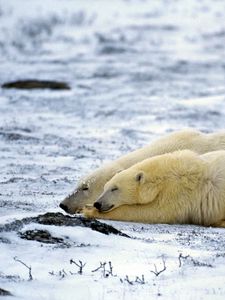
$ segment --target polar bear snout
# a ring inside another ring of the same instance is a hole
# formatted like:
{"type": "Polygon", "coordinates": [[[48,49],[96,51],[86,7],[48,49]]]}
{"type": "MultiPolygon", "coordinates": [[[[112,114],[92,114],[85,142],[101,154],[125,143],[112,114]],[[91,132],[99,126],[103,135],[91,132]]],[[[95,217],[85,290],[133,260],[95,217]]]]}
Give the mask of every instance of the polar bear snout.
{"type": "Polygon", "coordinates": [[[106,187],[104,191],[94,203],[93,206],[100,212],[107,212],[114,208],[115,208],[119,205],[117,205],[119,197],[118,190],[119,192],[119,188],[116,186],[111,187],[111,186],[107,188],[106,187]]]}
{"type": "Polygon", "coordinates": [[[110,205],[101,201],[97,200],[99,201],[97,201],[94,203],[94,207],[100,212],[104,212],[108,211],[114,207],[114,205],[110,205]]]}
{"type": "Polygon", "coordinates": [[[68,212],[69,209],[68,208],[65,204],[61,203],[60,203],[59,207],[61,208],[66,212],[68,212]]]}
{"type": "Polygon", "coordinates": [[[114,207],[114,205],[110,205],[104,204],[100,202],[96,202],[95,201],[94,206],[99,212],[106,212],[110,210],[114,207]]]}
{"type": "Polygon", "coordinates": [[[102,204],[99,202],[95,202],[94,205],[95,208],[99,210],[101,210],[102,204]]]}

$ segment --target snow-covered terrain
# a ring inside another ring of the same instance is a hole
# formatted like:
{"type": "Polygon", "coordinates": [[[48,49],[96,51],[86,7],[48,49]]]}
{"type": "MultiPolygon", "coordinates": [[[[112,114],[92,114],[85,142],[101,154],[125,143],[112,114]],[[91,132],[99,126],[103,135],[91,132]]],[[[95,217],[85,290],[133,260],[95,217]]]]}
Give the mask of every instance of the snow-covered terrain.
{"type": "MultiPolygon", "coordinates": [[[[101,164],[146,144],[168,132],[186,127],[192,127],[206,131],[215,131],[224,128],[225,106],[225,1],[193,1],[161,0],[157,1],[125,0],[106,1],[102,0],[31,0],[2,0],[0,4],[0,84],[19,79],[38,79],[66,81],[72,87],[69,91],[29,90],[25,91],[0,89],[0,223],[4,224],[17,219],[47,211],[59,211],[58,204],[75,186],[79,178],[101,164]]],[[[48,230],[52,235],[66,240],[69,245],[44,244],[39,242],[24,240],[14,231],[0,233],[0,288],[8,290],[15,296],[11,299],[122,299],[224,299],[225,295],[225,245],[224,230],[189,226],[149,225],[107,222],[134,238],[100,234],[87,228],[50,226],[37,224],[27,224],[21,231],[40,229],[48,230]],[[85,263],[82,274],[77,274],[79,269],[74,263],[70,264],[71,259],[85,263]],[[29,280],[29,270],[14,257],[31,266],[33,280],[29,280]],[[166,269],[157,276],[151,271],[162,270],[165,264],[166,269]],[[103,267],[94,273],[101,263],[106,262],[104,275],[103,267]],[[109,260],[112,264],[114,277],[110,272],[109,260]]]]}

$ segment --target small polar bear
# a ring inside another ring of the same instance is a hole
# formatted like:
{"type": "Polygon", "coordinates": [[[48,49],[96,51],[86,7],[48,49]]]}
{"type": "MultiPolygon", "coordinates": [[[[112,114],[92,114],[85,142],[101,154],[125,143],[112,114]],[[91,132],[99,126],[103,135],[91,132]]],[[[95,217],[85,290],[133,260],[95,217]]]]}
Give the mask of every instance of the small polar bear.
{"type": "Polygon", "coordinates": [[[184,150],[153,157],[137,164],[117,174],[105,185],[103,193],[94,204],[95,209],[86,208],[83,213],[88,217],[92,217],[106,219],[147,223],[188,224],[211,226],[225,227],[225,151],[216,151],[201,155],[188,150],[184,150]]]}
{"type": "Polygon", "coordinates": [[[206,134],[192,129],[188,129],[168,134],[160,138],[149,145],[127,154],[116,160],[101,167],[93,172],[85,178],[81,180],[74,192],[68,196],[60,203],[60,207],[70,214],[73,214],[81,211],[86,204],[93,204],[98,198],[103,191],[104,185],[117,173],[124,170],[145,159],[170,152],[187,149],[197,152],[199,154],[217,150],[225,150],[225,132],[221,132],[206,134]]]}

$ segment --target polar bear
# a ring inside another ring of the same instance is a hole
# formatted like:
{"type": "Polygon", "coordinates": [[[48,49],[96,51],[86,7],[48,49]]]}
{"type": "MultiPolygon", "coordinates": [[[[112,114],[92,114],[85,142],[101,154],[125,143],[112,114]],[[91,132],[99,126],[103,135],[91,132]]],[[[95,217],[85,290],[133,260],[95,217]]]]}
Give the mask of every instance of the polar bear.
{"type": "Polygon", "coordinates": [[[141,222],[145,223],[190,224],[225,227],[225,151],[216,151],[201,155],[188,150],[184,150],[153,157],[143,161],[117,174],[105,185],[103,193],[94,204],[95,209],[85,209],[84,214],[88,217],[93,217],[116,220],[141,222]]]}
{"type": "Polygon", "coordinates": [[[104,185],[117,173],[124,170],[145,159],[158,155],[178,150],[189,149],[195,151],[200,154],[216,150],[225,149],[225,132],[207,134],[191,129],[189,129],[171,133],[159,139],[147,146],[125,155],[118,159],[101,167],[80,181],[74,192],[68,196],[60,203],[60,207],[70,214],[73,214],[81,211],[86,204],[93,204],[103,191],[104,185]]]}

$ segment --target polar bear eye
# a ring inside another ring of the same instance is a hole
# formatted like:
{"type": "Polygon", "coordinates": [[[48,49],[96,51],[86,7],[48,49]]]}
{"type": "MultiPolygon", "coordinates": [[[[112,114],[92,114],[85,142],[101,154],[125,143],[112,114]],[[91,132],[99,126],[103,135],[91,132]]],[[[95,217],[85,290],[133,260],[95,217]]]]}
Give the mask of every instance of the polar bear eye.
{"type": "Polygon", "coordinates": [[[117,189],[118,191],[118,186],[117,188],[116,186],[112,188],[111,191],[112,192],[116,191],[117,189]]]}
{"type": "Polygon", "coordinates": [[[84,187],[83,185],[81,189],[84,191],[87,191],[89,189],[88,186],[85,185],[84,187]]]}
{"type": "Polygon", "coordinates": [[[144,176],[143,172],[138,172],[140,173],[136,174],[135,179],[138,183],[139,182],[143,181],[144,176]]]}

